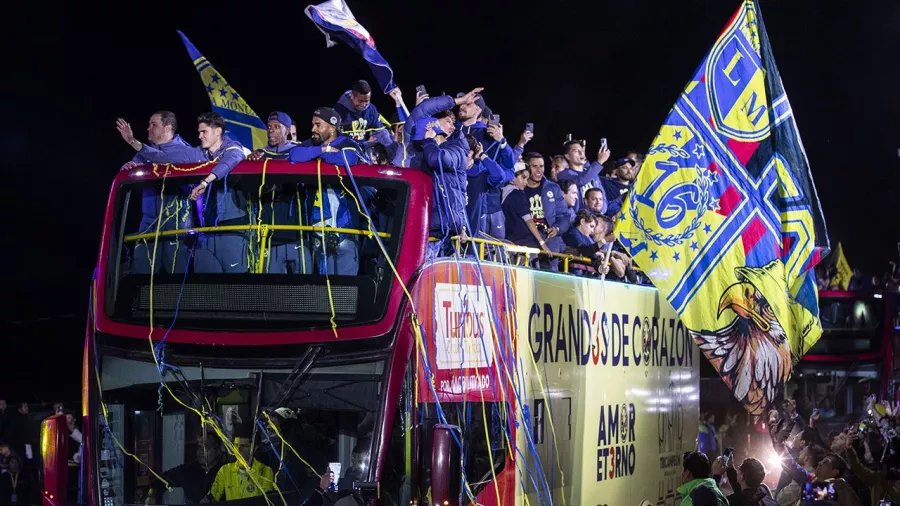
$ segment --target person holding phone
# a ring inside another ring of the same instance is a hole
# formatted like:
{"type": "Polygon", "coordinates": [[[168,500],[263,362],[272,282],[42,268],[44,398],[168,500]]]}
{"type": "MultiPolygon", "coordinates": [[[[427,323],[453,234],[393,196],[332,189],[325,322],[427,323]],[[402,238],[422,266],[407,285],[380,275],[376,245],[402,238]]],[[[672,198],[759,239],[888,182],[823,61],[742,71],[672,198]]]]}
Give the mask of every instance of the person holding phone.
{"type": "Polygon", "coordinates": [[[715,460],[712,466],[712,472],[717,483],[723,474],[727,475],[729,484],[735,492],[728,496],[729,506],[774,506],[778,504],[769,488],[764,482],[767,472],[763,463],[754,458],[746,458],[737,469],[733,465],[733,448],[728,448],[723,454],[715,460]]]}
{"type": "Polygon", "coordinates": [[[871,506],[878,506],[884,501],[900,504],[900,476],[886,468],[876,470],[864,465],[853,445],[863,437],[858,435],[842,433],[836,437],[831,447],[832,451],[846,459],[850,471],[869,491],[871,506]]]}
{"type": "Polygon", "coordinates": [[[579,188],[579,195],[585,195],[588,189],[601,188],[601,175],[603,171],[603,164],[610,158],[610,152],[608,146],[604,146],[602,143],[595,162],[589,163],[585,153],[585,142],[580,140],[568,140],[563,147],[563,152],[568,168],[560,172],[557,177],[561,183],[568,180],[575,181],[579,188]]]}

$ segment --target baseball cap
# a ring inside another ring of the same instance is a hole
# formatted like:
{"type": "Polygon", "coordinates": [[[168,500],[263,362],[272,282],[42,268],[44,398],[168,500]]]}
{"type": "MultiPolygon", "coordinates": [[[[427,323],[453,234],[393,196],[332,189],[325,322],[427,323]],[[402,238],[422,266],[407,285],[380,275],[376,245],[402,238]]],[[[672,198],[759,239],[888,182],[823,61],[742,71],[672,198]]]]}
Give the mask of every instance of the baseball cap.
{"type": "Polygon", "coordinates": [[[635,165],[635,161],[629,158],[619,158],[614,162],[615,167],[619,167],[623,165],[628,164],[635,165]]]}
{"type": "MultiPolygon", "coordinates": [[[[476,98],[475,103],[477,105],[483,110],[487,108],[485,101],[481,94],[476,94],[476,98]]],[[[462,92],[456,94],[456,98],[459,98],[466,95],[466,93],[462,92]]]]}
{"type": "Polygon", "coordinates": [[[317,117],[330,124],[340,129],[341,123],[340,115],[333,109],[329,107],[321,107],[316,109],[314,113],[314,117],[317,117]]]}
{"type": "Polygon", "coordinates": [[[279,122],[286,127],[288,128],[292,125],[292,120],[288,114],[280,111],[273,111],[268,115],[267,121],[271,121],[274,120],[279,122]]]}

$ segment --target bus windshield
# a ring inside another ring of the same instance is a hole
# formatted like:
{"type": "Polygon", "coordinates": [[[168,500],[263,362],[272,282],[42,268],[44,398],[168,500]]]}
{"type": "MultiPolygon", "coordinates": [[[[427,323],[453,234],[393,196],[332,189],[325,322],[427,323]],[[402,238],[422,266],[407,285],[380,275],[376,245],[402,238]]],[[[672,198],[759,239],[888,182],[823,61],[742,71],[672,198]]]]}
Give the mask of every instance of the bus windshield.
{"type": "Polygon", "coordinates": [[[295,367],[267,368],[241,360],[194,359],[178,353],[174,345],[159,354],[159,368],[148,352],[141,353],[100,346],[98,359],[102,406],[97,406],[100,438],[96,445],[99,488],[105,506],[122,506],[126,504],[195,504],[202,501],[282,504],[282,496],[292,504],[298,504],[315,490],[321,476],[329,466],[335,474],[337,490],[351,490],[353,482],[367,481],[375,423],[383,396],[384,360],[373,360],[351,363],[322,362],[314,347],[294,359],[295,367]],[[253,470],[248,474],[228,449],[242,454],[253,470]],[[215,426],[202,424],[198,411],[210,413],[215,426]],[[164,383],[160,381],[159,369],[165,370],[164,383]],[[128,457],[123,448],[138,458],[128,457]]]}
{"type": "Polygon", "coordinates": [[[107,316],[116,321],[147,325],[153,315],[153,325],[189,329],[298,330],[329,326],[332,319],[339,325],[375,322],[383,317],[392,278],[386,259],[396,261],[408,194],[408,184],[402,180],[357,178],[358,196],[348,177],[278,174],[229,175],[226,184],[214,183],[198,202],[189,198],[191,188],[200,178],[182,177],[125,183],[116,190],[116,211],[111,230],[105,309],[107,316]],[[379,240],[371,234],[363,209],[368,209],[379,240]]]}

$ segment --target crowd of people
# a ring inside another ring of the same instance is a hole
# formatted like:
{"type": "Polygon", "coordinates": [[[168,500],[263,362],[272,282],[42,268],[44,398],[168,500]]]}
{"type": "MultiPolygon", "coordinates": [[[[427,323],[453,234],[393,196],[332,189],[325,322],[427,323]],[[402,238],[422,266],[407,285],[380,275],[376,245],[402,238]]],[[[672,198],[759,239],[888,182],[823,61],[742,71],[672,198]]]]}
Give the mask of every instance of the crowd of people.
{"type": "MultiPolygon", "coordinates": [[[[900,242],[897,242],[897,257],[888,263],[889,268],[883,271],[874,273],[870,276],[865,275],[861,269],[856,268],[852,269],[852,275],[847,285],[847,291],[882,294],[887,293],[900,293],[900,242]]],[[[837,275],[837,267],[833,261],[820,263],[816,270],[818,287],[819,291],[839,291],[843,290],[837,275]]]]}
{"type": "Polygon", "coordinates": [[[774,410],[760,424],[767,432],[767,447],[775,452],[773,457],[768,457],[770,451],[762,446],[742,447],[747,457],[739,463],[735,463],[733,442],[737,417],[730,417],[715,431],[714,417],[704,413],[701,417],[697,451],[684,454],[681,493],[685,498],[681,505],[708,506],[736,505],[772,506],[805,505],[878,506],[900,504],[900,403],[876,402],[873,396],[868,399],[864,415],[857,421],[839,425],[827,424],[821,410],[813,408],[807,417],[801,415],[794,400],[784,402],[781,410],[774,410]],[[823,426],[832,428],[823,436],[823,426]],[[772,469],[773,462],[779,469],[772,469]]]}
{"type": "MultiPolygon", "coordinates": [[[[206,207],[211,194],[216,203],[215,223],[232,224],[247,220],[247,213],[224,180],[241,160],[277,159],[304,162],[319,159],[333,165],[378,164],[429,171],[435,183],[430,223],[433,255],[474,254],[473,238],[489,240],[495,255],[501,243],[533,248],[543,253],[532,259],[533,266],[558,271],[560,253],[592,259],[575,269],[579,275],[601,275],[631,282],[645,282],[624,249],[613,241],[612,230],[643,161],[643,154],[631,150],[614,159],[605,138],[601,139],[592,161],[585,140],[568,138],[552,156],[525,151],[533,136],[533,125],[528,123],[515,142],[508,140],[499,116],[487,104],[481,88],[453,96],[429,96],[421,86],[417,90],[415,107],[408,113],[399,88],[390,93],[397,109],[391,121],[386,120],[371,101],[372,91],[367,81],[359,80],[330,107],[321,107],[312,113],[310,138],[299,143],[297,131],[303,129],[285,112],[275,111],[267,116],[267,147],[252,152],[227,134],[225,120],[213,111],[197,118],[200,146],[192,147],[177,134],[178,123],[172,111],[158,111],[150,116],[147,143],[137,140],[129,123],[120,118],[116,125],[122,137],[137,153],[121,169],[128,170],[143,164],[218,162],[210,174],[191,189],[188,197],[206,207]],[[455,245],[461,239],[463,252],[455,245]]],[[[296,264],[310,265],[329,274],[357,274],[360,246],[353,235],[335,234],[322,258],[315,241],[329,238],[313,233],[307,242],[314,247],[297,247],[283,269],[279,263],[276,272],[297,272],[296,264]]],[[[247,266],[242,257],[248,239],[234,235],[210,235],[200,248],[213,252],[208,262],[197,255],[194,272],[246,272],[247,266]]],[[[329,185],[322,192],[330,206],[307,205],[309,224],[345,227],[355,222],[356,204],[341,188],[329,185]]],[[[176,218],[159,227],[159,195],[144,194],[144,216],[140,232],[178,228],[193,218],[176,218]]],[[[175,272],[185,267],[177,262],[169,262],[175,272]]]]}
{"type": "MultiPolygon", "coordinates": [[[[78,418],[71,412],[66,411],[61,403],[55,403],[50,411],[33,412],[28,402],[19,402],[10,406],[5,399],[0,398],[0,506],[28,506],[40,503],[41,456],[40,451],[40,421],[50,415],[65,415],[68,435],[68,457],[72,470],[77,471],[77,465],[80,461],[82,436],[78,426],[78,418]]],[[[77,479],[73,479],[74,483],[77,487],[77,479]]],[[[72,478],[77,478],[76,472],[72,478]]]]}

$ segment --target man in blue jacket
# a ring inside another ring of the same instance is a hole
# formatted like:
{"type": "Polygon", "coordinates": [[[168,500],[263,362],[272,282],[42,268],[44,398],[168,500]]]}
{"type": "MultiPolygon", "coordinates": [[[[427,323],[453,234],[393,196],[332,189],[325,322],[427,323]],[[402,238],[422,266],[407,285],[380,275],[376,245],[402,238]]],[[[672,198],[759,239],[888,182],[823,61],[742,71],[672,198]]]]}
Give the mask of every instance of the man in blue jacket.
{"type": "Polygon", "coordinates": [[[463,236],[467,233],[466,192],[468,161],[473,153],[466,138],[454,125],[455,115],[451,109],[436,114],[439,126],[425,131],[422,145],[425,165],[433,173],[435,200],[432,209],[430,225],[432,236],[444,239],[454,236],[463,236]]]}
{"type": "Polygon", "coordinates": [[[630,158],[621,158],[615,161],[613,171],[611,177],[606,177],[600,178],[600,182],[605,195],[605,199],[608,204],[607,214],[611,216],[616,216],[620,211],[626,197],[632,186],[634,179],[634,172],[636,168],[636,161],[630,158]]]}
{"type": "MultiPolygon", "coordinates": [[[[422,153],[422,142],[413,139],[424,139],[424,132],[416,132],[417,128],[422,128],[423,120],[462,105],[473,103],[477,100],[478,94],[484,88],[477,88],[462,96],[455,98],[446,95],[428,98],[420,102],[411,112],[404,125],[402,137],[406,144],[404,149],[397,150],[404,156],[402,160],[395,157],[394,162],[396,166],[419,168],[426,168],[422,153]]],[[[445,116],[440,131],[452,133],[456,128],[455,124],[448,123],[449,116],[445,116]]]]}
{"type": "Polygon", "coordinates": [[[596,162],[588,163],[584,148],[584,144],[580,141],[576,140],[572,140],[565,143],[563,149],[563,153],[568,164],[568,168],[562,171],[557,175],[557,179],[561,182],[569,180],[575,181],[579,189],[579,195],[584,195],[588,189],[601,187],[600,178],[603,171],[603,164],[609,159],[610,153],[608,147],[602,148],[598,151],[598,157],[596,162]]]}
{"type": "MultiPolygon", "coordinates": [[[[487,209],[487,200],[491,192],[497,191],[514,178],[514,171],[504,167],[488,157],[484,152],[480,143],[472,136],[467,136],[470,146],[474,145],[473,155],[467,173],[467,213],[472,237],[484,237],[502,239],[491,234],[496,227],[491,227],[491,217],[487,209]]],[[[499,219],[503,219],[501,209],[499,219]]]]}
{"type": "MultiPolygon", "coordinates": [[[[561,189],[557,184],[544,177],[545,167],[545,161],[541,154],[533,152],[525,154],[523,158],[529,170],[529,176],[524,191],[529,201],[532,218],[546,240],[547,246],[552,252],[561,253],[565,251],[565,244],[562,237],[571,227],[566,206],[561,189]]],[[[558,258],[553,258],[544,265],[553,271],[557,270],[558,258]]]]}
{"type": "MultiPolygon", "coordinates": [[[[239,142],[224,137],[225,121],[219,113],[209,112],[198,116],[198,135],[201,146],[188,148],[186,157],[195,162],[217,161],[211,173],[192,190],[190,198],[195,201],[201,198],[209,187],[216,181],[223,181],[202,203],[201,226],[249,225],[249,219],[246,209],[246,196],[227,187],[226,178],[237,164],[245,158],[243,147],[239,142]]],[[[246,272],[248,267],[248,234],[244,232],[215,232],[201,236],[201,246],[195,253],[195,272],[246,272]]],[[[147,160],[154,163],[167,163],[168,158],[164,152],[135,140],[133,136],[125,140],[147,160]]]]}
{"type": "Polygon", "coordinates": [[[372,90],[368,82],[364,80],[354,82],[351,89],[343,94],[333,108],[339,115],[344,134],[350,137],[364,146],[368,138],[373,135],[377,143],[387,146],[391,143],[390,135],[380,114],[371,101],[372,90]]]}
{"type": "MultiPolygon", "coordinates": [[[[268,184],[262,189],[256,212],[260,216],[252,218],[262,223],[273,225],[306,225],[308,220],[301,195],[304,191],[295,183],[268,184]]],[[[265,273],[311,273],[313,265],[305,235],[299,231],[279,230],[270,233],[269,240],[264,258],[260,259],[265,273]]],[[[254,160],[287,160],[291,151],[299,145],[289,140],[293,121],[285,112],[275,111],[269,114],[267,124],[267,146],[252,153],[247,159],[254,160]]],[[[255,252],[259,250],[258,241],[262,239],[261,233],[250,237],[256,239],[252,244],[255,252]]]]}
{"type": "MultiPolygon", "coordinates": [[[[142,193],[142,219],[137,233],[155,232],[159,224],[159,231],[183,229],[193,227],[193,221],[190,203],[186,194],[181,194],[179,189],[170,188],[169,193],[161,196],[157,188],[145,188],[142,193]],[[158,224],[157,220],[161,216],[162,223],[158,224]]],[[[166,154],[166,163],[190,163],[195,161],[189,150],[191,146],[177,134],[177,120],[173,112],[167,111],[156,111],[150,118],[147,131],[149,144],[166,154]]],[[[176,237],[166,237],[159,243],[157,262],[152,271],[157,272],[183,273],[187,267],[190,257],[190,253],[184,244],[183,239],[176,237]]],[[[151,270],[152,244],[145,240],[135,245],[132,254],[132,272],[139,274],[148,274],[151,270]]],[[[140,153],[136,153],[131,161],[124,164],[120,170],[130,170],[142,164],[151,163],[140,153]]],[[[116,122],[124,140],[130,144],[129,139],[133,140],[133,133],[129,124],[121,118],[116,122]]]]}
{"type": "MultiPolygon", "coordinates": [[[[303,142],[290,152],[289,160],[294,163],[307,162],[318,158],[329,164],[344,167],[369,162],[356,142],[346,136],[339,134],[342,125],[339,114],[333,108],[321,107],[314,112],[312,123],[311,138],[303,142]]],[[[357,275],[359,268],[359,247],[357,236],[326,231],[311,233],[311,245],[314,264],[320,274],[357,275]]],[[[323,188],[313,187],[307,188],[307,194],[312,194],[314,201],[307,206],[310,225],[334,228],[359,228],[359,217],[351,209],[351,197],[345,194],[341,186],[327,185],[323,188]]],[[[328,174],[332,174],[334,167],[329,167],[328,174]]]]}
{"type": "Polygon", "coordinates": [[[283,112],[278,111],[274,111],[269,114],[267,122],[267,146],[251,153],[246,159],[250,160],[273,159],[281,160],[287,159],[290,151],[298,144],[290,141],[290,136],[292,121],[289,115],[283,112]]]}

